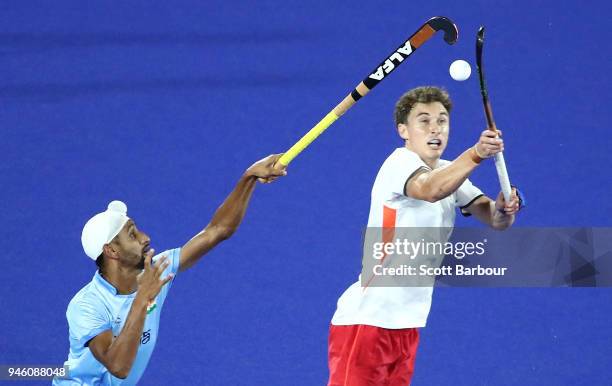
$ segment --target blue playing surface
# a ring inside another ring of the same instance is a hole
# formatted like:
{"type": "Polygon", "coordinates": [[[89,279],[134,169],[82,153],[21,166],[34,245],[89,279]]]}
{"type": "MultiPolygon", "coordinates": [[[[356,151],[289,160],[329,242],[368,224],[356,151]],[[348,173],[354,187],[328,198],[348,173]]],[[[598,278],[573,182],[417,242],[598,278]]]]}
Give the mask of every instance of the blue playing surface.
{"type": "MultiPolygon", "coordinates": [[[[113,199],[124,200],[139,227],[150,235],[157,251],[181,245],[203,228],[244,170],[254,161],[270,153],[284,151],[320,119],[397,46],[432,15],[447,15],[460,26],[459,42],[450,48],[436,35],[292,163],[287,178],[257,188],[243,224],[235,236],[205,257],[195,268],[178,276],[165,306],[156,350],[142,379],[142,385],[323,385],[327,379],[327,331],[337,298],[359,273],[361,232],[367,221],[370,189],[381,162],[401,143],[395,133],[391,111],[396,100],[406,89],[425,84],[443,85],[454,99],[450,144],[444,158],[453,158],[474,142],[485,126],[474,60],[475,34],[480,23],[486,25],[485,64],[496,122],[504,132],[509,176],[527,195],[530,207],[516,220],[519,226],[610,226],[612,179],[610,175],[610,50],[609,3],[604,1],[398,1],[280,1],[234,2],[210,0],[161,2],[6,2],[0,6],[0,177],[2,276],[0,283],[0,363],[62,364],[69,346],[64,312],[71,296],[92,278],[95,266],[81,250],[80,233],[84,222],[113,199]],[[474,66],[471,79],[455,83],[447,73],[454,59],[466,59],[474,66]]],[[[413,385],[608,385],[612,374],[611,290],[607,289],[451,289],[436,290],[428,327],[422,330],[413,385]]],[[[492,161],[476,170],[471,180],[493,197],[500,190],[492,161]]],[[[458,219],[458,225],[474,225],[474,219],[458,219]]]]}

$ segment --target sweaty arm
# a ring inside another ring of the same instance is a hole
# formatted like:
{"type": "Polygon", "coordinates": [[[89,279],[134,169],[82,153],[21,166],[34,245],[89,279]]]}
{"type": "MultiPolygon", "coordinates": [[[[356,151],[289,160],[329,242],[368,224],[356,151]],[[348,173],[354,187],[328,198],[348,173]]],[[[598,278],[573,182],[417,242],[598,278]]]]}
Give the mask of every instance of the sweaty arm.
{"type": "Polygon", "coordinates": [[[478,165],[481,159],[472,147],[463,153],[448,165],[434,170],[430,170],[424,167],[413,174],[406,182],[404,189],[404,194],[413,198],[430,202],[436,202],[450,195],[456,191],[478,165]]]}
{"type": "Polygon", "coordinates": [[[234,189],[217,210],[210,222],[204,229],[185,244],[181,249],[179,271],[183,271],[192,266],[205,254],[221,242],[229,238],[236,231],[244,217],[257,181],[270,182],[278,177],[286,174],[285,169],[275,169],[274,165],[281,155],[272,155],[253,164],[240,178],[234,189]]]}

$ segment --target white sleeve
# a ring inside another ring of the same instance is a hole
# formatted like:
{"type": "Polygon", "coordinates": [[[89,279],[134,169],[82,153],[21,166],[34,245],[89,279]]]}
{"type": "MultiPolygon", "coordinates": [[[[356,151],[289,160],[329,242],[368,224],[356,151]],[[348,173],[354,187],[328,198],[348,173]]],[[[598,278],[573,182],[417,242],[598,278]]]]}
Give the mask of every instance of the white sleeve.
{"type": "Polygon", "coordinates": [[[462,214],[467,215],[462,209],[466,208],[474,202],[478,198],[484,195],[482,191],[477,187],[473,185],[469,179],[466,179],[463,183],[455,193],[455,206],[461,208],[462,214]]]}
{"type": "Polygon", "coordinates": [[[386,190],[398,195],[404,195],[404,191],[406,183],[417,171],[423,168],[430,170],[430,168],[414,153],[405,149],[398,149],[389,157],[381,169],[382,177],[382,181],[384,181],[386,190]]]}

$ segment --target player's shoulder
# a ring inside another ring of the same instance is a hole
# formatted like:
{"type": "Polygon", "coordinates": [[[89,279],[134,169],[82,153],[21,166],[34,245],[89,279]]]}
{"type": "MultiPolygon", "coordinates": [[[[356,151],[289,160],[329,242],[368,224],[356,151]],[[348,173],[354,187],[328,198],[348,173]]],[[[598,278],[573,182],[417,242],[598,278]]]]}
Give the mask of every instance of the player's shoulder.
{"type": "Polygon", "coordinates": [[[394,149],[394,151],[389,155],[388,159],[419,159],[418,155],[414,152],[405,147],[401,147],[394,149]]]}
{"type": "Polygon", "coordinates": [[[106,308],[104,301],[95,287],[94,283],[90,282],[77,292],[70,301],[67,308],[67,316],[80,314],[86,312],[92,312],[96,310],[101,310],[106,308]]]}
{"type": "Polygon", "coordinates": [[[394,150],[383,163],[380,169],[379,173],[386,174],[396,174],[398,173],[403,174],[407,171],[413,171],[422,167],[429,168],[416,153],[404,147],[402,147],[394,150]]]}
{"type": "Polygon", "coordinates": [[[160,258],[164,256],[171,260],[178,258],[180,255],[181,247],[175,247],[177,248],[168,249],[156,254],[156,255],[152,257],[152,259],[153,265],[160,258]]]}
{"type": "Polygon", "coordinates": [[[396,150],[390,153],[381,166],[381,169],[390,168],[396,167],[396,166],[408,163],[418,162],[419,158],[415,153],[403,147],[394,149],[396,150]]]}

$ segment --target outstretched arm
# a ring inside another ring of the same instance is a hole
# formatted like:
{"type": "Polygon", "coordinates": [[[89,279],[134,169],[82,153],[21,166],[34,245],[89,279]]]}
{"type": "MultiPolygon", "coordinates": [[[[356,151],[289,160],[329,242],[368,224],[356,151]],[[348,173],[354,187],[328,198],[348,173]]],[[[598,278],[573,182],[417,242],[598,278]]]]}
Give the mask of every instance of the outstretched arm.
{"type": "Polygon", "coordinates": [[[185,244],[181,251],[179,267],[180,272],[192,266],[204,255],[222,241],[228,239],[238,228],[245,214],[257,180],[264,183],[271,182],[280,176],[286,175],[286,171],[282,169],[278,170],[273,167],[280,155],[271,155],[251,165],[242,176],[231,193],[216,211],[211,221],[204,229],[185,244]]]}

